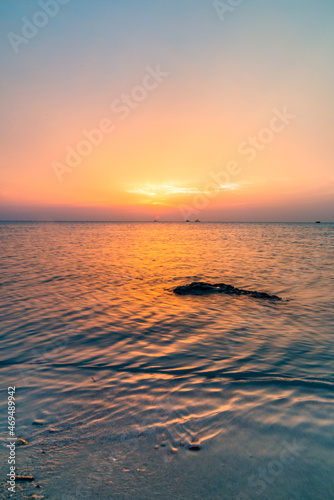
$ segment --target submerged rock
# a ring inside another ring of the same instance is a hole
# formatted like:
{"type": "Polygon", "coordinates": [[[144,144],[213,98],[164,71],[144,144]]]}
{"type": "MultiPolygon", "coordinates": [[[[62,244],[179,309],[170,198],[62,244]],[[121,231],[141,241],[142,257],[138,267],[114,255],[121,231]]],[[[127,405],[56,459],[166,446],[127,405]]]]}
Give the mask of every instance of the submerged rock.
{"type": "Polygon", "coordinates": [[[193,283],[176,287],[173,291],[175,294],[186,295],[203,295],[215,293],[222,293],[232,295],[249,295],[253,297],[258,298],[274,300],[282,300],[280,297],[263,292],[253,291],[241,289],[233,286],[222,283],[218,283],[214,284],[203,282],[193,282],[193,283]]]}
{"type": "Polygon", "coordinates": [[[45,422],[41,420],[36,420],[32,422],[32,425],[40,426],[45,425],[45,422]]]}
{"type": "Polygon", "coordinates": [[[200,445],[197,443],[191,443],[188,448],[191,451],[200,451],[201,449],[200,445]]]}
{"type": "Polygon", "coordinates": [[[20,446],[27,445],[28,443],[25,439],[21,438],[17,438],[16,441],[16,446],[20,446]]]}

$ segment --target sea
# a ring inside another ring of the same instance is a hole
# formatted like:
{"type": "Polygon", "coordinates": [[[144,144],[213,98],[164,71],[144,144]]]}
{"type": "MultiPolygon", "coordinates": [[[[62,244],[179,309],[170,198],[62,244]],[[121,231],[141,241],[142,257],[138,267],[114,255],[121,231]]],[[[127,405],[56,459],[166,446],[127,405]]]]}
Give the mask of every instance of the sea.
{"type": "Polygon", "coordinates": [[[198,223],[1,222],[0,229],[1,404],[0,408],[1,498],[9,498],[7,478],[10,440],[7,411],[8,387],[15,404],[15,474],[35,478],[16,480],[15,498],[148,500],[152,499],[295,500],[327,500],[334,499],[334,223],[198,223]],[[197,281],[231,284],[236,287],[279,295],[281,302],[241,295],[175,295],[173,288],[197,281]]]}

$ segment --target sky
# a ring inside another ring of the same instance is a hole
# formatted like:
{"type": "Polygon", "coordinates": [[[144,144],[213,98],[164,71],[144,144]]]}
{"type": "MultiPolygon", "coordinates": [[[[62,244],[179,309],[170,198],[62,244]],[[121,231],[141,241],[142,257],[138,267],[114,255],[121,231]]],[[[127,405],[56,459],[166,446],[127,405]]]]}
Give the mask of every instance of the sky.
{"type": "Polygon", "coordinates": [[[334,4],[331,0],[69,0],[11,0],[0,5],[1,110],[0,220],[82,220],[141,221],[157,219],[164,221],[200,220],[205,221],[334,221],[333,118],[334,97],[333,30],[334,4]]]}

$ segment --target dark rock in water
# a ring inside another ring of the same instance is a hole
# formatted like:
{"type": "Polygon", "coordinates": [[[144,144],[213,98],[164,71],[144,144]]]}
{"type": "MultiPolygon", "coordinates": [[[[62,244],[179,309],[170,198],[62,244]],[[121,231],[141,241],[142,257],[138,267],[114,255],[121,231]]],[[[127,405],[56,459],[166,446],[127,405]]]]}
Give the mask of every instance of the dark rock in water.
{"type": "Polygon", "coordinates": [[[26,476],[16,475],[15,477],[16,481],[30,481],[28,482],[34,481],[34,477],[32,476],[26,476]]]}
{"type": "Polygon", "coordinates": [[[54,428],[50,428],[49,431],[49,433],[55,433],[59,432],[59,430],[54,428]]]}
{"type": "Polygon", "coordinates": [[[192,284],[186,285],[176,287],[173,291],[175,294],[186,295],[203,295],[215,293],[222,293],[232,295],[249,295],[255,298],[258,298],[274,300],[282,300],[280,297],[263,292],[253,291],[246,290],[238,288],[222,283],[211,284],[204,282],[193,282],[192,284]]]}
{"type": "Polygon", "coordinates": [[[17,438],[16,441],[16,446],[20,446],[27,445],[28,443],[25,439],[21,438],[17,438]]]}
{"type": "Polygon", "coordinates": [[[193,443],[192,442],[189,446],[189,450],[192,451],[200,451],[201,448],[199,444],[193,443]]]}

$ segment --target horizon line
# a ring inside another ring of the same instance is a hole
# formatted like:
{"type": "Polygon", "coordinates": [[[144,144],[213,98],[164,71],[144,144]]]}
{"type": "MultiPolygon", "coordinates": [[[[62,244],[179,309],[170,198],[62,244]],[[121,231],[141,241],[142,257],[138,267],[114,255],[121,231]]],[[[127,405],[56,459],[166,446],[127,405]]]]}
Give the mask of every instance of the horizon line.
{"type": "MultiPolygon", "coordinates": [[[[17,222],[24,223],[28,222],[45,223],[152,223],[156,222],[163,223],[195,223],[196,221],[165,220],[99,220],[38,220],[4,219],[0,219],[0,223],[6,222],[13,223],[17,222]]],[[[333,224],[334,222],[330,221],[236,221],[230,220],[232,221],[197,221],[200,223],[251,223],[258,224],[262,223],[277,224],[288,224],[292,223],[305,224],[313,224],[318,223],[329,224],[333,224]]]]}

